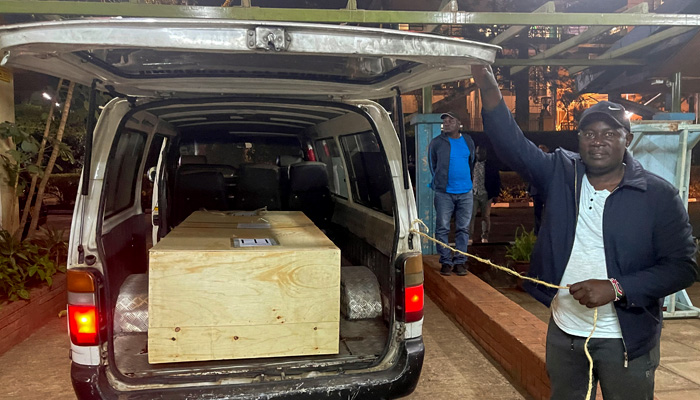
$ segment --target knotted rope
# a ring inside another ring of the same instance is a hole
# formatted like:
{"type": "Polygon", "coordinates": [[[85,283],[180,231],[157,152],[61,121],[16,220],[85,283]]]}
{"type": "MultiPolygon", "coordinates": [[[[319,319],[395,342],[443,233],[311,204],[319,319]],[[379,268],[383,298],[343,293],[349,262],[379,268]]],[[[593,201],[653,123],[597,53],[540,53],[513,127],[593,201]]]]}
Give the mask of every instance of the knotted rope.
{"type": "MultiPolygon", "coordinates": [[[[419,229],[411,228],[409,232],[417,234],[437,244],[447,248],[455,252],[476,260],[480,262],[524,280],[528,280],[547,287],[558,289],[569,289],[569,287],[557,285],[519,274],[513,270],[496,264],[490,261],[457,249],[430,236],[426,233],[420,230],[420,226],[424,227],[426,232],[430,232],[427,226],[421,219],[417,219],[412,222],[411,226],[418,224],[419,229]]],[[[594,313],[593,328],[586,340],[584,344],[584,351],[589,363],[589,379],[587,395],[585,399],[590,400],[592,392],[593,382],[593,361],[588,349],[588,344],[595,331],[598,317],[598,308],[594,308],[594,313]]]]}

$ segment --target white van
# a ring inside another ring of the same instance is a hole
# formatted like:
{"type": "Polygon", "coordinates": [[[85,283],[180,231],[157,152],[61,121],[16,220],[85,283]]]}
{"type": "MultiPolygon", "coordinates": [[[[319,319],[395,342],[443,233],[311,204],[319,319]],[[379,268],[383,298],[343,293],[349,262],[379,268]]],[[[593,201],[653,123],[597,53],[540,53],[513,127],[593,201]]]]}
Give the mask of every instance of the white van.
{"type": "Polygon", "coordinates": [[[0,26],[0,44],[7,66],[41,72],[90,85],[115,96],[101,112],[96,124],[89,122],[85,167],[73,218],[68,259],[68,304],[73,384],[79,399],[309,398],[396,398],[412,392],[419,378],[424,352],[421,332],[423,317],[423,274],[419,238],[408,231],[418,217],[407,169],[405,146],[393,126],[404,126],[399,107],[393,123],[384,107],[369,99],[391,98],[402,92],[470,76],[469,64],[493,62],[498,47],[469,41],[398,31],[312,24],[152,19],[99,19],[0,26]],[[339,249],[342,258],[338,354],[157,363],[148,363],[148,297],[149,247],[164,239],[191,213],[203,209],[232,214],[259,211],[302,211],[339,249]],[[353,318],[352,298],[375,310],[373,314],[353,318]],[[154,183],[150,208],[141,195],[149,174],[154,183]],[[348,271],[362,275],[362,279],[352,280],[348,271]]]}

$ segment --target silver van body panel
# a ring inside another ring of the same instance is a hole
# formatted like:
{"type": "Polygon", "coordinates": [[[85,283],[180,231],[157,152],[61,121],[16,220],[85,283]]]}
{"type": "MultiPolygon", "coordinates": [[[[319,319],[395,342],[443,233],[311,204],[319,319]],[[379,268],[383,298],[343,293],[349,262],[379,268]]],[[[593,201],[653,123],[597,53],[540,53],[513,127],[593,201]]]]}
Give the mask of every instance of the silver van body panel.
{"type": "Polygon", "coordinates": [[[392,96],[394,87],[407,91],[443,82],[467,78],[470,74],[469,64],[484,64],[493,62],[499,47],[465,40],[394,30],[298,23],[214,20],[164,19],[109,19],[33,23],[0,27],[0,49],[5,54],[2,64],[58,76],[86,85],[96,78],[101,89],[109,87],[114,91],[133,96],[174,96],[183,94],[259,94],[356,98],[378,98],[392,96]]]}

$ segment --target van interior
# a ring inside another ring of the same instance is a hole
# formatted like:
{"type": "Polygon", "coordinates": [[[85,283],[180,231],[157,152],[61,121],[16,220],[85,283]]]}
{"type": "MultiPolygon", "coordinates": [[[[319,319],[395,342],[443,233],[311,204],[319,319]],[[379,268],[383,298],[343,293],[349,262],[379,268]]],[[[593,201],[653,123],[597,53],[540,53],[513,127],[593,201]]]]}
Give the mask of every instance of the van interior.
{"type": "Polygon", "coordinates": [[[108,298],[103,300],[114,322],[107,327],[109,363],[113,374],[121,380],[179,380],[216,381],[226,378],[249,382],[264,376],[304,376],[321,372],[336,373],[371,367],[392,356],[395,275],[392,263],[398,238],[394,216],[396,207],[390,167],[374,122],[363,106],[327,101],[296,100],[288,98],[233,97],[224,99],[167,100],[136,106],[122,121],[113,142],[105,176],[98,244],[102,250],[108,298]],[[164,237],[194,211],[201,210],[216,212],[261,210],[301,210],[341,251],[341,304],[348,303],[353,295],[368,312],[355,314],[341,306],[339,354],[290,357],[149,364],[147,343],[148,251],[154,241],[164,237]],[[155,167],[156,173],[157,211],[149,212],[153,206],[148,175],[155,167]]]}

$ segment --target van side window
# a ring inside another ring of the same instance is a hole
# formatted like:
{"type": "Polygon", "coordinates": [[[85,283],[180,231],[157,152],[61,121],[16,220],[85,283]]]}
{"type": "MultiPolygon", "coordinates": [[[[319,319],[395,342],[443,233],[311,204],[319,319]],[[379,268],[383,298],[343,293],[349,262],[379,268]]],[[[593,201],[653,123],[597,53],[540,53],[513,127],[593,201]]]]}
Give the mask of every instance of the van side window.
{"type": "Polygon", "coordinates": [[[340,197],[347,199],[348,197],[347,181],[345,167],[342,161],[338,145],[333,138],[316,140],[315,145],[315,151],[320,161],[326,164],[329,180],[329,188],[331,192],[340,197]]]}
{"type": "Polygon", "coordinates": [[[137,174],[140,167],[146,141],[146,135],[142,133],[133,131],[125,131],[120,134],[117,145],[113,150],[106,173],[105,206],[105,216],[108,217],[129,207],[134,204],[137,178],[137,174]]]}
{"type": "Polygon", "coordinates": [[[348,174],[351,184],[352,195],[355,202],[377,210],[389,215],[393,215],[393,194],[391,182],[391,176],[387,166],[385,157],[373,132],[370,131],[356,134],[341,136],[341,144],[345,158],[350,164],[348,174]]]}

